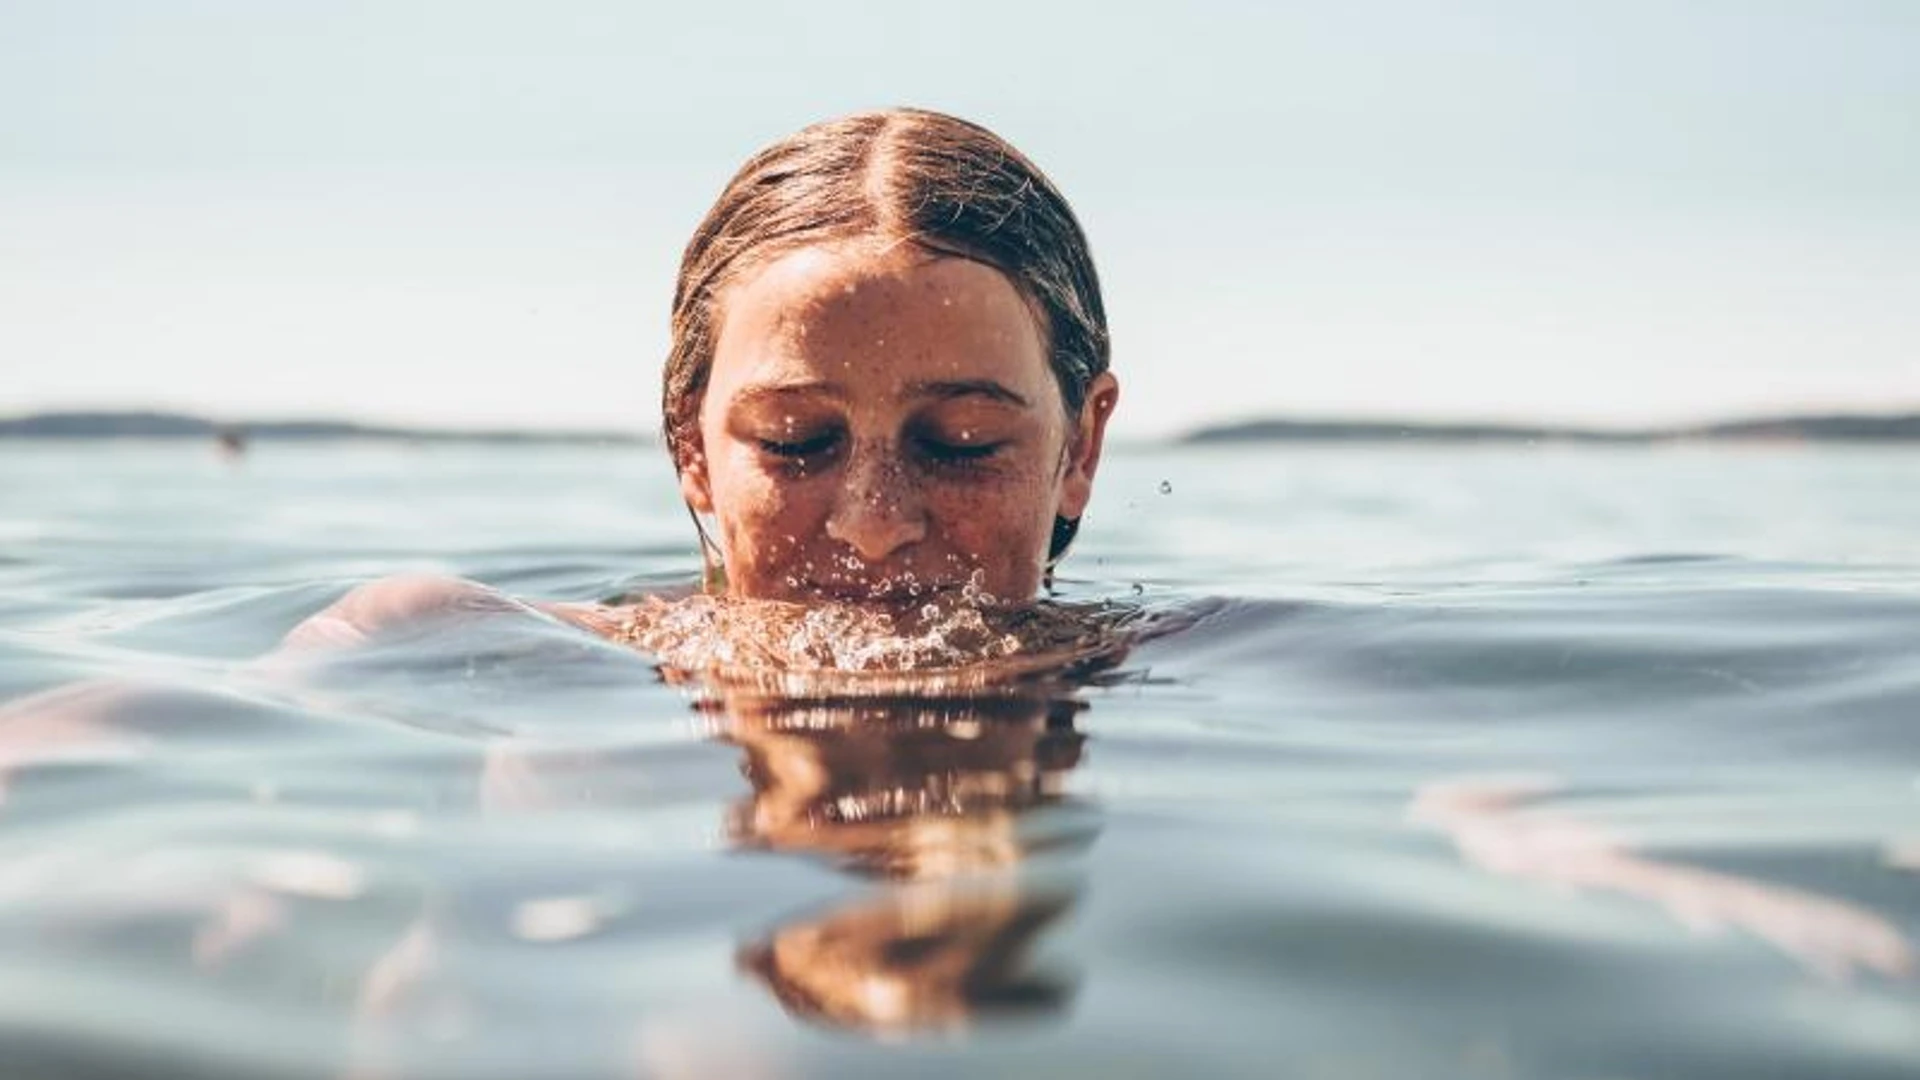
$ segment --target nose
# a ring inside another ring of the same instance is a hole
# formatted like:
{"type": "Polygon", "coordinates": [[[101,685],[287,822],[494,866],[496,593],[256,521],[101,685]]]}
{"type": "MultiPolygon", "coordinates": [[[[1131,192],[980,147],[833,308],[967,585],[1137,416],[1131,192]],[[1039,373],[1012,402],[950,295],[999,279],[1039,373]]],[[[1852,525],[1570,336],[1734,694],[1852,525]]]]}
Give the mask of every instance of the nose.
{"type": "Polygon", "coordinates": [[[844,483],[826,523],[827,536],[848,546],[862,561],[877,565],[900,549],[924,539],[928,527],[920,496],[896,454],[870,451],[864,453],[856,452],[848,465],[844,483]]]}

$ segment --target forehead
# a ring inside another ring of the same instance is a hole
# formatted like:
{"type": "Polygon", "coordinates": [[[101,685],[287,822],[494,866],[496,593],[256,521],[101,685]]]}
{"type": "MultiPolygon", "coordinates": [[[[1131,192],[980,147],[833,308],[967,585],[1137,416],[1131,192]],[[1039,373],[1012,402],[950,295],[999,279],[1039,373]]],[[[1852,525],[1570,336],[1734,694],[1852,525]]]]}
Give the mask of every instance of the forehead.
{"type": "Polygon", "coordinates": [[[880,395],[923,380],[992,379],[1037,402],[1052,383],[1041,326],[1031,307],[1003,272],[964,258],[936,256],[903,243],[884,249],[865,247],[810,247],[787,253],[734,282],[720,297],[720,328],[709,385],[710,398],[768,382],[828,382],[862,396],[880,395]]]}

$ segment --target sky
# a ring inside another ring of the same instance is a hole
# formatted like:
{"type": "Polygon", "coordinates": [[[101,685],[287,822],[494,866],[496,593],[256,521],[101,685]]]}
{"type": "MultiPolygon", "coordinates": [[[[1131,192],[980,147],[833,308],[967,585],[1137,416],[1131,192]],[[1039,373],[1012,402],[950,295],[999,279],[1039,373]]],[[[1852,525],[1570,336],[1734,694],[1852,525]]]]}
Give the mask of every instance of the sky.
{"type": "Polygon", "coordinates": [[[52,408],[170,408],[230,419],[320,416],[435,426],[655,431],[673,273],[685,239],[735,168],[759,147],[815,119],[900,103],[936,108],[983,122],[1029,153],[1064,190],[1090,235],[1106,291],[1123,394],[1115,432],[1144,438],[1256,415],[1560,422],[1619,428],[1783,411],[1920,409],[1920,2],[1851,0],[1201,2],[1157,5],[1013,0],[688,4],[372,0],[0,0],[0,415],[52,408]]]}

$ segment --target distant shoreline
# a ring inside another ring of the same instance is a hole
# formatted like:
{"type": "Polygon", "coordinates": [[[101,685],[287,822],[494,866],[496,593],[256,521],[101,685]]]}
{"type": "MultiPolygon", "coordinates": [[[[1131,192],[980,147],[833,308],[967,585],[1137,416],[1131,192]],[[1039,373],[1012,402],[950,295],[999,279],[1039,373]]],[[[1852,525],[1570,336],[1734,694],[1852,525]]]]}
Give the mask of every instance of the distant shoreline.
{"type": "MultiPolygon", "coordinates": [[[[1920,412],[1893,414],[1813,414],[1772,416],[1701,425],[1682,425],[1618,431],[1562,426],[1448,423],[1383,419],[1355,420],[1310,420],[1267,418],[1203,426],[1161,441],[1177,445],[1280,443],[1404,443],[1593,444],[1626,445],[1680,442],[1791,442],[1920,443],[1920,412]]],[[[302,442],[377,441],[422,444],[507,444],[630,445],[658,442],[654,432],[585,432],[526,429],[453,430],[374,425],[328,420],[218,421],[188,414],[160,412],[43,412],[0,420],[0,440],[57,440],[154,439],[302,442]]]]}
{"type": "Polygon", "coordinates": [[[1705,441],[1736,442],[1920,442],[1920,413],[1898,414],[1811,414],[1762,417],[1699,425],[1678,425],[1619,431],[1556,426],[1439,423],[1385,420],[1315,421],[1280,419],[1261,419],[1201,427],[1175,438],[1181,444],[1321,442],[1573,443],[1623,445],[1705,441]]]}
{"type": "Polygon", "coordinates": [[[73,412],[38,413],[0,420],[0,439],[95,440],[131,438],[215,441],[223,438],[283,442],[375,441],[414,443],[479,444],[560,444],[605,445],[649,443],[659,438],[654,432],[589,432],[506,429],[455,430],[376,425],[329,420],[217,421],[188,414],[157,412],[73,412]]]}

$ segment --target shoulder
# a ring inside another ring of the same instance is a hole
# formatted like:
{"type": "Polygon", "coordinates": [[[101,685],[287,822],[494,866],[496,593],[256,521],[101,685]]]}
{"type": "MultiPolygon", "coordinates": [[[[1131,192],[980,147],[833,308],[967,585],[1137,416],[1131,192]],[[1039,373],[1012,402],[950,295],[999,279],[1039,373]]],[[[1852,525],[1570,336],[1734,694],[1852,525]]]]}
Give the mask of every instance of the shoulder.
{"type": "Polygon", "coordinates": [[[533,602],[530,606],[536,610],[568,624],[606,638],[620,638],[626,629],[627,619],[620,607],[604,603],[584,602],[533,602]]]}
{"type": "Polygon", "coordinates": [[[447,620],[506,614],[545,616],[602,637],[617,638],[625,624],[621,607],[598,602],[522,601],[481,583],[448,575],[408,574],[385,577],[356,587],[327,607],[296,625],[281,642],[281,649],[295,651],[354,647],[382,637],[391,637],[444,625],[447,620]]]}
{"type": "Polygon", "coordinates": [[[411,574],[386,577],[355,587],[331,605],[295,626],[282,641],[282,648],[302,649],[353,646],[392,632],[415,628],[445,618],[478,614],[529,610],[528,606],[478,582],[445,575],[411,574]]]}

